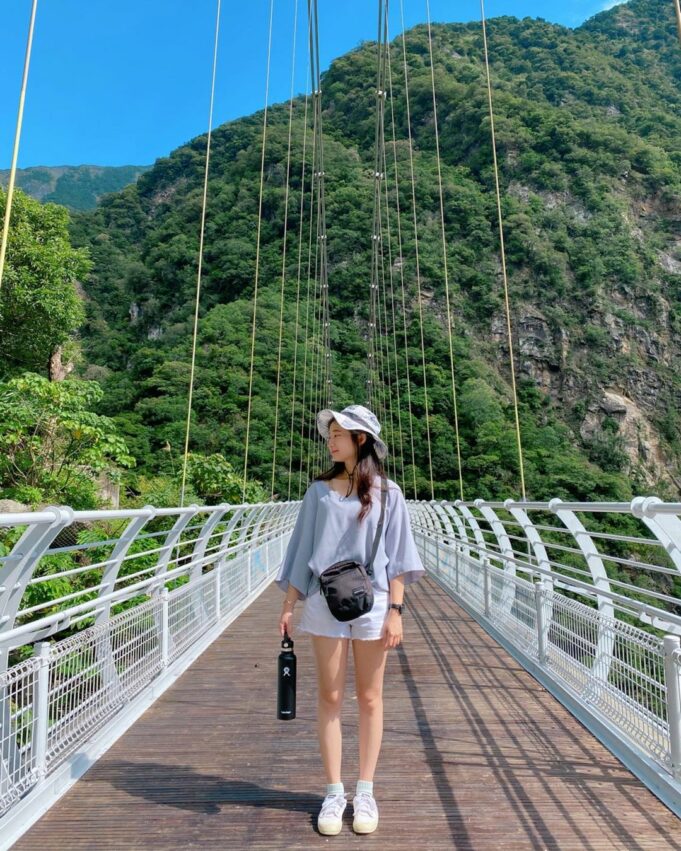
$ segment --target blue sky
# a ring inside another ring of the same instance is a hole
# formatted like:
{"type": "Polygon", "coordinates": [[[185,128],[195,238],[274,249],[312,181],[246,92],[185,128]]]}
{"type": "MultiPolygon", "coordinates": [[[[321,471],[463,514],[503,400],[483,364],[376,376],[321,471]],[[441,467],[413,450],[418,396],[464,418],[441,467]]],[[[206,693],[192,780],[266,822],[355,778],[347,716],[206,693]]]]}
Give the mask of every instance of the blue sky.
{"type": "MultiPolygon", "coordinates": [[[[206,130],[216,0],[118,0],[114,3],[77,0],[39,1],[19,160],[19,167],[89,163],[105,165],[148,164],[206,130]]],[[[220,55],[216,92],[215,121],[216,125],[264,107],[269,0],[223,0],[220,55]]],[[[0,55],[0,77],[3,81],[3,96],[0,102],[0,169],[10,165],[31,0],[13,0],[2,5],[3,49],[0,55]]],[[[333,58],[376,36],[377,0],[319,0],[321,63],[325,68],[333,58]]],[[[487,18],[503,15],[530,16],[573,27],[602,9],[615,5],[616,0],[486,0],[487,18]]],[[[290,89],[294,0],[276,0],[270,102],[287,100],[290,89]]],[[[479,21],[479,0],[430,0],[432,21],[479,21]]],[[[298,0],[300,18],[295,92],[303,91],[306,84],[305,26],[306,0],[298,0]]],[[[405,22],[408,27],[425,20],[426,0],[404,0],[405,22]]],[[[398,0],[391,4],[391,37],[401,32],[398,0]]]]}

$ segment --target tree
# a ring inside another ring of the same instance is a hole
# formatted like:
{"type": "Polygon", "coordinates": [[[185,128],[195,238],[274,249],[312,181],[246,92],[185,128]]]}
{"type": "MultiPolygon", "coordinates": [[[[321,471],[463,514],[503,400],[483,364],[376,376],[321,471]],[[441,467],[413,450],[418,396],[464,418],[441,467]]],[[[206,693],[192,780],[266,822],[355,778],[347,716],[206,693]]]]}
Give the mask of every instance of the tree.
{"type": "Polygon", "coordinates": [[[0,384],[0,495],[31,503],[53,501],[81,509],[97,507],[95,477],[104,471],[115,475],[116,467],[132,467],[136,461],[128,454],[125,442],[117,433],[111,420],[91,411],[103,394],[97,382],[71,380],[52,382],[36,374],[25,373],[0,384]]]}
{"type": "MultiPolygon", "coordinates": [[[[0,378],[27,370],[50,376],[50,362],[72,338],[84,319],[83,305],[75,284],[88,273],[91,266],[86,250],[72,248],[68,233],[68,212],[55,204],[41,204],[17,190],[12,210],[6,265],[0,297],[0,378]]],[[[0,189],[0,216],[4,216],[6,196],[0,189]]]]}

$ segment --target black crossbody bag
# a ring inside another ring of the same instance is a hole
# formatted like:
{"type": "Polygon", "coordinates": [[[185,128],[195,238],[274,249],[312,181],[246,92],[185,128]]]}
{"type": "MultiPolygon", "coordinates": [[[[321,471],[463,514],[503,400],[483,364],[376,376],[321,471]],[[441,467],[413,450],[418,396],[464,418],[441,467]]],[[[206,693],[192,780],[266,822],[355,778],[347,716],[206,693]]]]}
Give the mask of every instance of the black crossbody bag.
{"type": "Polygon", "coordinates": [[[346,622],[372,610],[374,599],[373,588],[370,577],[374,575],[373,564],[383,526],[387,493],[387,478],[381,475],[381,508],[380,517],[374,539],[370,561],[366,567],[355,560],[339,561],[324,570],[319,576],[322,594],[325,598],[332,614],[338,621],[346,622]]]}

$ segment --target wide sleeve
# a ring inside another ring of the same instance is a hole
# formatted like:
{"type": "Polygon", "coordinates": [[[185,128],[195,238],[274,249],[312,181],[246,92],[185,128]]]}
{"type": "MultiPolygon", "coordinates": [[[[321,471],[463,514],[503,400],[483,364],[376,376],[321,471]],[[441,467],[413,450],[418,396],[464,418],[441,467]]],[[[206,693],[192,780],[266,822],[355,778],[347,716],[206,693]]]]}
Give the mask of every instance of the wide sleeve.
{"type": "Polygon", "coordinates": [[[385,550],[388,557],[388,565],[387,569],[389,581],[398,576],[403,575],[405,585],[415,582],[420,579],[425,572],[412,532],[407,504],[400,488],[397,486],[390,489],[390,510],[387,518],[385,534],[385,550]]]}
{"type": "Polygon", "coordinates": [[[313,551],[318,497],[314,484],[309,487],[304,496],[286,552],[275,579],[276,583],[285,594],[290,584],[301,593],[303,600],[307,595],[308,587],[313,574],[309,564],[313,551]]]}

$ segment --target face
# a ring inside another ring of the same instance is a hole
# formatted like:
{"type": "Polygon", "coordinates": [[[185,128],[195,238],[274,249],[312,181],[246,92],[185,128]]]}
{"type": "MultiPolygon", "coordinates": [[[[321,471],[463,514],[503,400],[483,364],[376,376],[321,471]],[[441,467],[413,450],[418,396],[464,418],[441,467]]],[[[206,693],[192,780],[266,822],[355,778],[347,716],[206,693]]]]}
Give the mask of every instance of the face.
{"type": "MultiPolygon", "coordinates": [[[[348,430],[343,428],[337,423],[332,420],[329,430],[328,446],[333,462],[340,463],[344,463],[352,467],[356,463],[357,457],[357,448],[352,439],[352,433],[348,430]]],[[[360,445],[366,440],[366,435],[359,431],[357,434],[360,445]]]]}

